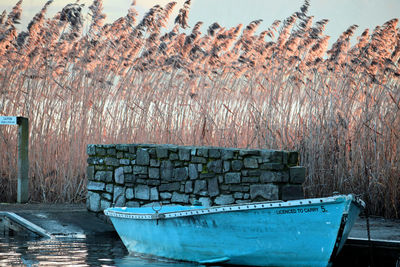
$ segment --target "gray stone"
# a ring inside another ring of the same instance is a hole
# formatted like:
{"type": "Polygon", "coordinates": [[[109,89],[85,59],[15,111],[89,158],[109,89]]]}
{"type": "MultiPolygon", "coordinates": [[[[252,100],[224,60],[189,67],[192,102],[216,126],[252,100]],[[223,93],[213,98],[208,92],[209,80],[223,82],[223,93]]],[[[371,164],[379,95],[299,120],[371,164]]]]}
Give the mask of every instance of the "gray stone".
{"type": "Polygon", "coordinates": [[[114,148],[110,148],[108,149],[107,150],[107,155],[114,156],[116,156],[116,149],[114,148]]]}
{"type": "Polygon", "coordinates": [[[192,179],[197,179],[198,177],[197,164],[189,164],[189,170],[188,168],[189,173],[188,174],[191,180],[192,179]]]}
{"type": "Polygon", "coordinates": [[[170,200],[174,203],[189,203],[189,195],[177,193],[178,192],[173,192],[172,199],[170,200]]]}
{"type": "Polygon", "coordinates": [[[159,179],[160,177],[160,172],[159,168],[152,168],[150,167],[148,171],[149,171],[149,178],[154,179],[159,179]]]}
{"type": "Polygon", "coordinates": [[[150,156],[147,150],[148,149],[139,148],[137,151],[136,164],[141,165],[145,165],[145,166],[149,165],[150,160],[150,156]]]}
{"type": "Polygon", "coordinates": [[[157,179],[158,180],[154,179],[147,179],[146,182],[147,185],[156,186],[160,185],[161,183],[161,181],[157,179]]]}
{"type": "Polygon", "coordinates": [[[147,200],[151,199],[150,198],[150,190],[148,186],[146,185],[136,185],[134,189],[134,192],[136,199],[147,200]]]}
{"type": "Polygon", "coordinates": [[[106,168],[106,166],[98,165],[94,165],[95,169],[95,171],[101,170],[100,171],[107,169],[106,168]]]}
{"type": "Polygon", "coordinates": [[[106,192],[111,193],[113,192],[114,185],[112,184],[107,184],[105,188],[106,192]]]}
{"type": "Polygon", "coordinates": [[[252,155],[254,156],[258,156],[260,155],[260,151],[259,150],[247,149],[243,149],[239,150],[239,155],[243,157],[246,156],[252,155]]]}
{"type": "Polygon", "coordinates": [[[105,199],[101,199],[100,204],[100,209],[103,210],[104,210],[111,207],[111,201],[105,199]]]}
{"type": "Polygon", "coordinates": [[[90,180],[94,180],[95,168],[94,166],[87,166],[87,179],[90,180]]]}
{"type": "Polygon", "coordinates": [[[114,205],[117,207],[121,207],[125,206],[125,191],[124,187],[118,186],[114,186],[113,201],[114,205]]]}
{"type": "Polygon", "coordinates": [[[302,184],[305,180],[306,172],[306,168],[302,166],[293,166],[295,167],[290,167],[289,172],[290,179],[290,183],[298,184],[302,184]]]}
{"type": "Polygon", "coordinates": [[[235,192],[248,192],[250,190],[249,186],[239,185],[230,185],[229,187],[230,191],[235,192]]]}
{"type": "Polygon", "coordinates": [[[289,153],[288,160],[288,164],[291,165],[297,165],[299,161],[299,153],[295,151],[290,151],[289,153]]]}
{"type": "Polygon", "coordinates": [[[193,182],[191,181],[187,181],[185,184],[185,193],[189,193],[193,192],[193,182]]]}
{"type": "Polygon", "coordinates": [[[113,197],[112,194],[108,193],[102,193],[101,196],[101,198],[111,201],[113,197]]]}
{"type": "Polygon", "coordinates": [[[156,151],[155,146],[154,148],[151,144],[149,148],[148,147],[148,152],[150,156],[150,158],[156,158],[156,151]]]}
{"type": "Polygon", "coordinates": [[[170,153],[169,155],[169,159],[172,161],[178,160],[179,158],[177,153],[170,153]]]}
{"type": "Polygon", "coordinates": [[[219,149],[217,149],[211,148],[213,149],[209,149],[209,157],[212,158],[219,158],[221,157],[221,153],[219,149]]]}
{"type": "Polygon", "coordinates": [[[269,184],[261,184],[257,185],[250,185],[250,195],[252,200],[256,199],[254,198],[260,197],[266,200],[277,200],[279,196],[278,195],[279,190],[277,185],[269,184]]]}
{"type": "Polygon", "coordinates": [[[101,182],[89,181],[88,185],[87,186],[87,190],[92,191],[104,191],[105,187],[105,183],[101,182]]]}
{"type": "Polygon", "coordinates": [[[250,194],[246,193],[243,195],[243,199],[247,199],[246,200],[250,198],[250,194]]]}
{"type": "Polygon", "coordinates": [[[230,171],[230,162],[228,161],[223,161],[223,171],[224,173],[230,171]]]}
{"type": "Polygon", "coordinates": [[[127,203],[126,201],[126,206],[129,207],[140,207],[140,203],[136,201],[128,201],[127,203]]]}
{"type": "Polygon", "coordinates": [[[116,147],[117,150],[127,152],[129,151],[129,149],[128,145],[122,144],[117,144],[116,147]]]}
{"type": "Polygon", "coordinates": [[[170,180],[172,179],[173,171],[173,165],[171,161],[167,160],[163,160],[161,163],[160,172],[162,181],[163,180],[170,180]]]}
{"type": "Polygon", "coordinates": [[[133,188],[127,188],[125,193],[126,199],[130,200],[134,198],[134,192],[133,188]]]}
{"type": "Polygon", "coordinates": [[[282,188],[282,200],[286,201],[287,200],[303,199],[304,197],[303,189],[301,185],[284,185],[282,188]]]}
{"type": "Polygon", "coordinates": [[[196,180],[195,182],[194,193],[197,194],[201,191],[206,190],[207,188],[207,182],[204,180],[196,180]]]}
{"type": "Polygon", "coordinates": [[[208,162],[207,161],[206,158],[202,157],[194,156],[192,156],[191,162],[194,163],[200,163],[204,164],[208,162]]]}
{"type": "Polygon", "coordinates": [[[235,202],[235,200],[232,195],[223,195],[216,197],[214,201],[215,204],[220,205],[226,205],[231,204],[235,202]]]}
{"type": "Polygon", "coordinates": [[[256,158],[246,158],[243,160],[244,166],[245,168],[254,169],[258,168],[258,162],[256,158]]]}
{"type": "Polygon", "coordinates": [[[96,152],[95,145],[91,144],[87,145],[87,154],[91,156],[96,154],[96,152]]]}
{"type": "Polygon", "coordinates": [[[153,167],[160,167],[160,160],[156,159],[150,159],[150,166],[153,167]]]}
{"type": "Polygon", "coordinates": [[[158,191],[156,187],[152,187],[150,190],[150,200],[159,200],[159,196],[158,191]]]}
{"type": "Polygon", "coordinates": [[[218,173],[222,173],[222,160],[213,160],[207,163],[207,169],[211,172],[218,173]]]}
{"type": "Polygon", "coordinates": [[[216,176],[215,178],[209,179],[208,182],[208,192],[211,197],[213,197],[219,195],[220,191],[219,192],[218,179],[216,176]]]}
{"type": "Polygon", "coordinates": [[[221,151],[221,159],[224,160],[228,160],[233,159],[234,155],[233,150],[223,149],[221,151]]]}
{"type": "Polygon", "coordinates": [[[166,148],[158,147],[157,146],[156,151],[157,158],[161,159],[164,158],[168,158],[168,149],[166,148]]]}
{"type": "Polygon", "coordinates": [[[196,148],[192,148],[190,154],[191,152],[191,156],[195,156],[196,154],[196,148]]]}
{"type": "Polygon", "coordinates": [[[208,157],[208,153],[209,149],[205,147],[200,147],[202,148],[198,148],[197,151],[197,156],[204,157],[208,157]]]}
{"type": "Polygon", "coordinates": [[[212,202],[210,198],[208,197],[201,197],[200,196],[199,201],[202,205],[202,206],[206,207],[210,207],[212,204],[212,202]]]}
{"type": "Polygon", "coordinates": [[[148,172],[148,167],[144,166],[142,166],[134,165],[133,168],[133,174],[138,175],[138,174],[142,174],[146,175],[148,172]]]}
{"type": "Polygon", "coordinates": [[[159,190],[162,191],[175,191],[180,190],[180,182],[175,182],[171,183],[162,184],[159,186],[159,190]]]}
{"type": "Polygon", "coordinates": [[[91,165],[95,165],[104,164],[104,159],[102,158],[94,157],[90,157],[87,159],[87,163],[91,165]]]}
{"type": "Polygon", "coordinates": [[[243,162],[240,160],[233,160],[231,164],[231,167],[233,171],[239,171],[241,170],[243,166],[243,162]]]}
{"type": "Polygon", "coordinates": [[[241,181],[241,173],[237,172],[229,172],[231,173],[226,173],[225,176],[225,183],[229,184],[233,184],[240,183],[241,181]]]}
{"type": "Polygon", "coordinates": [[[176,162],[172,162],[174,163],[174,167],[182,167],[184,164],[184,162],[180,161],[174,161],[176,162]]]}
{"type": "Polygon", "coordinates": [[[100,194],[90,191],[88,191],[86,203],[87,207],[88,210],[93,212],[97,212],[101,211],[100,200],[100,194]]]}
{"type": "Polygon", "coordinates": [[[262,183],[271,183],[284,182],[288,182],[289,176],[288,172],[282,172],[266,171],[261,172],[260,181],[262,183]]]}
{"type": "Polygon", "coordinates": [[[285,167],[286,166],[280,163],[264,163],[260,165],[260,168],[263,170],[267,170],[280,171],[284,170],[285,167]]]}
{"type": "Polygon", "coordinates": [[[289,152],[287,151],[283,151],[282,163],[285,165],[287,165],[289,160],[289,152]]]}
{"type": "Polygon", "coordinates": [[[97,171],[95,174],[95,180],[99,181],[108,182],[112,182],[113,178],[113,173],[110,171],[97,171]]]}
{"type": "Polygon", "coordinates": [[[237,192],[235,193],[234,194],[234,198],[237,199],[242,199],[244,194],[241,192],[237,192]]]}
{"type": "Polygon", "coordinates": [[[242,183],[259,183],[259,177],[242,177],[242,183]]]}
{"type": "Polygon", "coordinates": [[[261,153],[262,162],[265,163],[273,162],[274,163],[282,163],[283,161],[283,153],[282,151],[268,150],[262,150],[261,153]]]}
{"type": "Polygon", "coordinates": [[[123,158],[119,160],[120,164],[123,165],[129,165],[130,164],[130,160],[128,159],[123,159],[123,158]]]}
{"type": "Polygon", "coordinates": [[[124,157],[130,160],[131,160],[136,158],[136,155],[131,153],[124,153],[124,157]]]}
{"type": "Polygon", "coordinates": [[[187,148],[180,148],[178,153],[179,155],[179,160],[184,161],[189,161],[190,159],[190,155],[191,149],[187,148]]]}
{"type": "Polygon", "coordinates": [[[171,153],[172,152],[176,153],[178,151],[178,147],[174,145],[168,145],[168,149],[171,153]]]}
{"type": "Polygon", "coordinates": [[[102,156],[106,155],[106,150],[103,148],[96,148],[96,154],[100,156],[102,156]]]}
{"type": "Polygon", "coordinates": [[[239,200],[241,199],[235,201],[236,204],[242,204],[251,203],[251,201],[247,200],[239,200]]]}
{"type": "Polygon", "coordinates": [[[222,183],[220,183],[220,189],[223,191],[230,191],[230,186],[226,184],[225,185],[222,181],[222,183]]]}
{"type": "Polygon", "coordinates": [[[126,174],[124,175],[125,177],[125,183],[133,183],[135,179],[135,177],[131,174],[126,174]]]}
{"type": "Polygon", "coordinates": [[[213,173],[200,173],[200,179],[206,179],[215,177],[215,174],[213,173]]]}
{"type": "Polygon", "coordinates": [[[173,180],[179,181],[183,181],[187,179],[188,177],[188,169],[187,167],[184,167],[180,168],[175,168],[173,172],[173,180]]]}
{"type": "Polygon", "coordinates": [[[124,184],[124,171],[123,167],[120,167],[115,170],[115,182],[118,184],[124,184]]]}
{"type": "Polygon", "coordinates": [[[161,199],[165,200],[166,199],[171,199],[172,195],[171,193],[167,192],[162,192],[164,193],[160,193],[160,195],[161,199]]]}
{"type": "Polygon", "coordinates": [[[251,170],[248,170],[248,176],[257,176],[259,177],[261,175],[262,171],[258,169],[253,170],[255,169],[251,170]]]}
{"type": "Polygon", "coordinates": [[[132,144],[128,145],[129,154],[130,153],[135,154],[136,152],[136,145],[135,144],[132,144]]]}
{"type": "Polygon", "coordinates": [[[199,192],[199,195],[202,196],[208,196],[209,195],[207,191],[204,190],[204,191],[199,192]]]}
{"type": "Polygon", "coordinates": [[[106,158],[105,159],[105,164],[108,166],[119,166],[119,160],[116,158],[108,157],[106,158]]]}
{"type": "Polygon", "coordinates": [[[123,166],[124,173],[132,173],[132,167],[130,166],[123,166]]]}

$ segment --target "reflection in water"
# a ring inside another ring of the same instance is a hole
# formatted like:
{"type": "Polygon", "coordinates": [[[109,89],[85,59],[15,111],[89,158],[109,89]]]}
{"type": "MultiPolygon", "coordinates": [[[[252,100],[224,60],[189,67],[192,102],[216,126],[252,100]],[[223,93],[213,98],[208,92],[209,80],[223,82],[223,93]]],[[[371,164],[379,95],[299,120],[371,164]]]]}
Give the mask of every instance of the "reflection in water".
{"type": "Polygon", "coordinates": [[[35,239],[28,239],[20,237],[8,236],[0,236],[0,266],[63,266],[67,265],[80,266],[157,266],[161,267],[172,266],[199,266],[188,263],[177,262],[158,258],[140,257],[129,256],[122,242],[115,236],[88,237],[79,239],[75,238],[35,239]]]}

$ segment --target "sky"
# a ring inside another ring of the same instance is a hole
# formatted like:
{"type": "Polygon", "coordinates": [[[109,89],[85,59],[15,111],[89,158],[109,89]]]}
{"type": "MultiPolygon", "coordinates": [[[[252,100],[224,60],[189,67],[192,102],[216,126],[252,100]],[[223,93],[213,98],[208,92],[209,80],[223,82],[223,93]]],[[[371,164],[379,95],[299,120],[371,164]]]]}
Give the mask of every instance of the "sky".
{"type": "MultiPolygon", "coordinates": [[[[260,26],[260,30],[265,30],[272,24],[274,20],[283,20],[298,10],[303,4],[304,0],[192,0],[189,18],[189,25],[193,27],[197,21],[204,21],[202,31],[206,32],[208,26],[217,21],[222,27],[232,27],[241,23],[245,25],[256,19],[262,19],[263,23],[260,26]]],[[[380,25],[393,18],[400,18],[400,0],[311,0],[308,14],[314,16],[314,21],[322,19],[329,19],[329,22],[324,33],[331,36],[331,42],[335,40],[350,26],[354,24],[359,25],[356,36],[361,34],[366,28],[373,30],[375,26],[380,25]]],[[[107,15],[107,22],[112,22],[118,18],[125,15],[133,0],[103,0],[104,11],[107,15]]],[[[22,22],[20,29],[24,30],[31,19],[41,8],[47,0],[23,0],[23,7],[22,22]]],[[[136,8],[139,13],[139,19],[150,8],[156,4],[164,5],[173,0],[136,0],[136,8]]],[[[54,0],[53,4],[50,6],[48,15],[51,16],[62,9],[66,4],[75,2],[75,0],[54,0]]],[[[17,0],[0,0],[0,12],[6,9],[8,13],[17,0]]],[[[178,3],[175,8],[175,12],[171,17],[171,22],[176,15],[179,9],[183,4],[185,0],[174,0],[178,3]]],[[[92,0],[80,0],[79,3],[84,4],[86,8],[91,5],[92,0]]]]}

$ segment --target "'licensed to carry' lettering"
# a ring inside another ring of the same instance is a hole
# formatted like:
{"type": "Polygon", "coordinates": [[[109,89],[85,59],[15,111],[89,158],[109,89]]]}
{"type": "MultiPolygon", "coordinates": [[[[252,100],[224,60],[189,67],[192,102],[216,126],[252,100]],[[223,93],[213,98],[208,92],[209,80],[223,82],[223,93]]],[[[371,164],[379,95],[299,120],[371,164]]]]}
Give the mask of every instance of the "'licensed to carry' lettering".
{"type": "MultiPolygon", "coordinates": [[[[304,213],[312,213],[319,212],[319,207],[312,207],[308,208],[297,208],[285,209],[281,209],[276,211],[276,214],[280,215],[287,214],[304,213]]],[[[322,205],[321,207],[321,211],[323,212],[327,212],[327,211],[322,205]]]]}

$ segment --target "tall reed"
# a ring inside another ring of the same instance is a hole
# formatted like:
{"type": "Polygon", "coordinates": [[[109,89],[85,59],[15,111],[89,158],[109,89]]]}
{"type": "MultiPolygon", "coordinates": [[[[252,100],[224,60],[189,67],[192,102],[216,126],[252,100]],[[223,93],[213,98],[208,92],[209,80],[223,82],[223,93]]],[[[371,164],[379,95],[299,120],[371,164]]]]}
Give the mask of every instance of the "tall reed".
{"type": "MultiPolygon", "coordinates": [[[[30,200],[44,202],[79,202],[85,199],[86,145],[90,143],[162,143],[298,150],[301,155],[301,163],[307,167],[307,179],[304,187],[307,196],[326,196],[335,191],[359,194],[367,200],[371,214],[400,218],[400,95],[399,84],[400,32],[397,19],[393,19],[369,32],[365,30],[354,46],[349,42],[357,26],[351,26],[329,47],[324,30],[327,20],[315,21],[307,13],[309,4],[306,0],[300,10],[282,22],[276,20],[269,29],[256,33],[261,21],[257,19],[246,26],[225,28],[217,23],[210,25],[206,33],[201,32],[202,22],[196,23],[191,31],[187,31],[190,0],[181,8],[172,29],[165,28],[176,3],[152,7],[139,22],[133,1],[126,16],[106,25],[101,0],[95,0],[90,7],[91,21],[83,21],[82,6],[70,3],[52,18],[44,17],[50,0],[33,19],[26,31],[18,32],[15,26],[21,16],[21,0],[9,14],[3,13],[0,20],[0,115],[20,115],[30,118],[30,200]]],[[[0,201],[16,201],[16,133],[13,127],[3,125],[0,129],[0,201]]]]}

